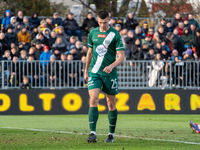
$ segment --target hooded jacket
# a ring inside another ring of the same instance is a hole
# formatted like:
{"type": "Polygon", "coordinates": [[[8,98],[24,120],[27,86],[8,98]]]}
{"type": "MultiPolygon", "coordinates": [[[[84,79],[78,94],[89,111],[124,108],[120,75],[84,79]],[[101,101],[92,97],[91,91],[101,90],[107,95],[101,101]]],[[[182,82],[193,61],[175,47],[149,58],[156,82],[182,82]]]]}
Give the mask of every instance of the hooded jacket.
{"type": "Polygon", "coordinates": [[[22,31],[22,30],[17,34],[18,40],[18,42],[21,42],[30,43],[30,34],[26,31],[25,35],[22,31]]]}
{"type": "Polygon", "coordinates": [[[8,33],[8,31],[5,35],[5,38],[7,42],[7,44],[10,48],[11,43],[15,43],[15,45],[18,45],[18,38],[16,34],[17,33],[11,32],[13,33],[8,33]]]}
{"type": "Polygon", "coordinates": [[[82,25],[82,29],[85,30],[86,27],[88,29],[85,31],[89,32],[92,28],[95,28],[99,26],[97,22],[93,16],[91,19],[86,18],[83,23],[82,25]]]}
{"type": "Polygon", "coordinates": [[[80,28],[78,24],[75,19],[69,20],[67,17],[63,22],[64,29],[67,30],[72,30],[72,31],[76,30],[80,30],[80,28]]]}
{"type": "Polygon", "coordinates": [[[192,36],[192,35],[189,34],[189,30],[187,28],[184,28],[184,33],[182,37],[181,35],[182,40],[183,40],[185,45],[190,46],[188,45],[193,45],[194,40],[192,36]],[[186,35],[185,30],[187,29],[188,31],[188,32],[186,35]]]}
{"type": "Polygon", "coordinates": [[[46,53],[45,54],[44,50],[40,56],[39,60],[43,60],[40,62],[43,67],[44,67],[48,64],[46,63],[49,63],[50,58],[51,54],[49,51],[46,53]],[[45,60],[46,60],[46,61],[45,62],[45,60]],[[48,60],[48,61],[47,62],[47,60],[48,60]]]}
{"type": "Polygon", "coordinates": [[[29,18],[29,22],[32,28],[33,28],[34,25],[38,27],[40,24],[40,18],[39,20],[38,15],[35,19],[33,16],[38,13],[34,12],[33,11],[31,18],[29,18]]]}
{"type": "Polygon", "coordinates": [[[51,30],[49,28],[45,28],[42,33],[43,33],[43,34],[48,40],[50,37],[51,30]],[[49,34],[47,36],[45,33],[46,30],[50,31],[49,32],[49,34]]]}
{"type": "Polygon", "coordinates": [[[11,23],[11,12],[10,10],[6,10],[5,12],[5,16],[2,21],[2,23],[4,26],[5,29],[7,25],[11,23]],[[7,18],[6,14],[8,11],[10,14],[9,18],[8,16],[7,18]]]}
{"type": "Polygon", "coordinates": [[[174,35],[173,39],[171,41],[172,49],[176,49],[178,52],[180,57],[181,56],[182,56],[183,51],[185,51],[184,43],[182,39],[180,39],[182,38],[177,35],[174,35]]]}
{"type": "Polygon", "coordinates": [[[21,23],[17,22],[15,27],[13,31],[14,33],[18,34],[21,30],[21,28],[18,29],[17,26],[21,23]]]}

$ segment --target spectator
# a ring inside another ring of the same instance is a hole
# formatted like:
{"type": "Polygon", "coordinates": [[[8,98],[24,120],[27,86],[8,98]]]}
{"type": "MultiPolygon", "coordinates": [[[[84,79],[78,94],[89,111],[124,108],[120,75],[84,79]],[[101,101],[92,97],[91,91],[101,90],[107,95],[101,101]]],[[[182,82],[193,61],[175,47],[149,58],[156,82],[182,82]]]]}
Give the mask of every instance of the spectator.
{"type": "Polygon", "coordinates": [[[81,86],[83,86],[84,80],[84,74],[86,62],[86,56],[82,56],[81,59],[81,63],[79,69],[80,67],[80,72],[77,73],[80,75],[80,82],[81,86]]]}
{"type": "Polygon", "coordinates": [[[6,33],[6,31],[3,24],[1,24],[0,31],[0,33],[6,33]]]}
{"type": "Polygon", "coordinates": [[[79,58],[82,58],[82,56],[86,56],[88,49],[87,45],[83,45],[82,50],[79,54],[79,58]]]}
{"type": "MultiPolygon", "coordinates": [[[[35,60],[37,60],[35,53],[35,49],[36,51],[35,47],[30,47],[28,54],[28,56],[32,56],[34,59],[35,60]]],[[[29,58],[30,57],[28,57],[28,58],[29,58]]]]}
{"type": "Polygon", "coordinates": [[[49,41],[50,35],[50,31],[51,33],[50,29],[46,28],[43,30],[43,34],[49,41]]]}
{"type": "Polygon", "coordinates": [[[54,49],[53,55],[55,56],[55,60],[61,60],[61,55],[60,51],[56,49],[55,51],[54,49]]]}
{"type": "Polygon", "coordinates": [[[155,84],[158,78],[158,73],[163,69],[164,65],[163,60],[162,62],[160,53],[157,53],[153,62],[152,63],[153,70],[151,71],[148,85],[150,86],[148,87],[153,87],[155,84]]]}
{"type": "Polygon", "coordinates": [[[16,25],[16,17],[11,17],[11,20],[10,25],[9,23],[6,27],[6,32],[9,27],[13,28],[11,29],[15,29],[16,25]]]}
{"type": "Polygon", "coordinates": [[[11,60],[12,60],[10,55],[10,51],[8,50],[7,49],[4,53],[4,54],[1,59],[3,61],[5,61],[4,64],[4,70],[7,70],[10,63],[11,62],[6,62],[6,61],[11,60]]]}
{"type": "Polygon", "coordinates": [[[47,46],[49,47],[49,42],[47,38],[43,35],[44,34],[40,32],[36,37],[37,40],[40,41],[41,45],[42,43],[42,47],[47,46]]]}
{"type": "Polygon", "coordinates": [[[161,46],[165,48],[169,54],[170,52],[171,54],[171,51],[169,47],[166,43],[165,41],[161,41],[161,46]]]}
{"type": "Polygon", "coordinates": [[[133,18],[133,14],[132,13],[128,13],[128,14],[125,24],[125,28],[127,28],[127,30],[132,30],[133,34],[134,33],[137,26],[139,25],[136,19],[133,18]]]}
{"type": "Polygon", "coordinates": [[[135,29],[135,38],[140,40],[141,41],[144,37],[141,32],[141,29],[138,25],[135,29]]]}
{"type": "Polygon", "coordinates": [[[131,59],[131,54],[132,56],[131,52],[131,48],[133,44],[134,46],[135,40],[134,35],[132,31],[131,30],[127,32],[129,33],[127,34],[128,36],[124,39],[126,44],[125,46],[126,48],[126,57],[129,59],[131,59]]]}
{"type": "Polygon", "coordinates": [[[127,36],[127,31],[129,31],[125,28],[121,30],[120,34],[122,38],[123,45],[125,45],[125,39],[127,36]]]}
{"type": "Polygon", "coordinates": [[[131,51],[131,55],[132,53],[131,59],[138,60],[139,50],[140,52],[141,47],[141,43],[139,39],[136,39],[134,44],[133,44],[130,49],[131,51]]]}
{"type": "Polygon", "coordinates": [[[144,36],[151,36],[152,41],[154,37],[154,32],[153,28],[149,28],[148,32],[149,33],[144,36]]]}
{"type": "Polygon", "coordinates": [[[46,21],[45,20],[41,20],[40,23],[39,28],[38,26],[38,31],[43,33],[43,31],[46,27],[46,21]]]}
{"type": "Polygon", "coordinates": [[[74,55],[73,56],[73,60],[80,60],[80,59],[75,46],[72,46],[70,50],[70,54],[74,55]]]}
{"type": "Polygon", "coordinates": [[[111,19],[109,25],[114,28],[116,24],[116,18],[115,17],[111,17],[111,19]]]}
{"type": "Polygon", "coordinates": [[[166,22],[165,18],[163,18],[159,21],[161,22],[155,26],[155,32],[158,32],[158,28],[161,27],[165,28],[166,26],[166,22]]]}
{"type": "Polygon", "coordinates": [[[52,23],[54,27],[57,26],[63,26],[63,22],[61,18],[59,18],[58,13],[55,13],[53,14],[52,23]]]}
{"type": "Polygon", "coordinates": [[[161,42],[157,42],[155,46],[154,45],[154,49],[156,53],[160,53],[160,55],[162,51],[162,47],[161,42]]]}
{"type": "Polygon", "coordinates": [[[148,51],[150,52],[147,52],[144,58],[144,60],[154,60],[155,58],[155,52],[153,48],[152,48],[148,51]]]}
{"type": "Polygon", "coordinates": [[[87,15],[87,16],[83,22],[83,23],[81,28],[87,32],[88,33],[93,29],[99,26],[95,18],[94,18],[92,13],[90,11],[87,15]]]}
{"type": "Polygon", "coordinates": [[[35,12],[33,12],[31,18],[29,18],[29,22],[31,27],[31,29],[35,26],[37,26],[37,28],[40,24],[40,19],[38,18],[38,14],[35,12]]]}
{"type": "Polygon", "coordinates": [[[21,42],[23,46],[23,49],[28,50],[30,41],[30,35],[27,31],[26,27],[22,27],[21,31],[19,32],[17,36],[18,38],[18,42],[21,42]]]}
{"type": "Polygon", "coordinates": [[[32,31],[34,27],[37,27],[37,25],[31,25],[27,16],[24,16],[23,19],[23,23],[22,21],[21,26],[25,26],[26,27],[28,31],[32,31]]]}
{"type": "Polygon", "coordinates": [[[66,47],[64,43],[62,42],[62,38],[61,37],[57,37],[56,40],[56,41],[53,45],[52,47],[53,53],[56,49],[57,50],[61,53],[67,52],[66,51],[66,47]]]}
{"type": "Polygon", "coordinates": [[[184,50],[185,51],[184,43],[182,39],[177,35],[172,34],[174,33],[168,32],[167,37],[171,42],[172,48],[172,49],[176,49],[181,57],[182,54],[184,50]]]}
{"type": "Polygon", "coordinates": [[[75,64],[71,61],[73,60],[73,55],[69,53],[67,56],[68,64],[69,69],[68,67],[68,69],[69,73],[68,71],[69,77],[69,81],[68,82],[69,86],[74,86],[78,83],[77,72],[75,68],[75,64]]]}
{"type": "Polygon", "coordinates": [[[67,50],[70,50],[72,46],[76,46],[75,45],[76,40],[74,36],[70,37],[70,39],[68,43],[67,44],[67,50]]]}
{"type": "Polygon", "coordinates": [[[117,24],[116,23],[115,28],[119,33],[121,30],[121,25],[120,24],[117,24]]]}
{"type": "Polygon", "coordinates": [[[81,42],[80,41],[76,41],[75,43],[75,47],[76,47],[78,53],[81,52],[82,48],[81,42]]]}
{"type": "Polygon", "coordinates": [[[80,28],[78,24],[74,18],[73,17],[73,13],[69,13],[67,17],[63,22],[63,24],[65,31],[67,34],[68,35],[71,37],[73,33],[74,34],[77,35],[79,39],[79,41],[83,42],[82,41],[82,40],[80,28]]]}
{"type": "Polygon", "coordinates": [[[167,41],[166,38],[166,32],[165,34],[164,29],[161,25],[158,29],[159,40],[160,39],[162,41],[167,41]]]}
{"type": "Polygon", "coordinates": [[[170,60],[170,56],[165,47],[162,47],[161,59],[165,61],[168,60],[170,60]]]}
{"type": "Polygon", "coordinates": [[[9,77],[10,85],[13,86],[18,86],[18,84],[20,80],[21,75],[20,74],[20,70],[23,70],[19,68],[21,67],[18,63],[18,57],[16,56],[14,56],[12,60],[13,60],[11,64],[9,65],[10,79],[9,77]]]}
{"type": "Polygon", "coordinates": [[[181,22],[183,22],[183,20],[178,12],[177,14],[176,12],[175,17],[172,21],[172,24],[173,28],[177,28],[178,27],[178,23],[181,22]]]}
{"type": "Polygon", "coordinates": [[[69,41],[68,43],[68,38],[66,34],[64,33],[64,29],[61,25],[58,30],[57,36],[60,36],[62,38],[62,42],[66,45],[68,45],[69,41]]]}
{"type": "Polygon", "coordinates": [[[21,50],[23,51],[20,51],[20,56],[19,60],[22,61],[22,60],[25,61],[27,60],[27,52],[25,50],[21,50]]]}
{"type": "Polygon", "coordinates": [[[198,52],[194,52],[193,55],[193,56],[196,62],[197,60],[198,62],[199,63],[200,58],[199,57],[199,53],[198,52]]]}
{"type": "Polygon", "coordinates": [[[13,31],[14,33],[18,34],[21,30],[21,24],[18,22],[17,22],[15,27],[13,31]]]}
{"type": "Polygon", "coordinates": [[[63,52],[61,55],[61,67],[60,68],[61,72],[60,70],[61,74],[61,78],[63,82],[62,83],[64,86],[66,82],[67,83],[68,76],[64,76],[68,74],[67,64],[68,64],[66,60],[66,56],[63,52]]]}
{"type": "Polygon", "coordinates": [[[179,60],[182,60],[182,57],[178,55],[178,52],[175,48],[172,52],[171,60],[174,61],[175,61],[175,57],[178,57],[179,60]]]}
{"type": "Polygon", "coordinates": [[[44,46],[43,49],[42,55],[41,53],[39,60],[42,62],[40,62],[42,67],[44,68],[45,66],[46,68],[47,62],[48,64],[51,56],[51,53],[49,51],[49,47],[48,46],[44,46]]]}
{"type": "Polygon", "coordinates": [[[17,51],[17,48],[15,47],[14,46],[11,50],[10,57],[11,55],[11,59],[13,59],[14,55],[15,56],[19,57],[19,55],[17,51]]]}
{"type": "Polygon", "coordinates": [[[199,26],[198,22],[194,19],[192,14],[190,14],[192,13],[188,14],[188,21],[189,25],[194,24],[196,28],[196,29],[200,27],[199,26]]]}
{"type": "Polygon", "coordinates": [[[154,46],[157,42],[161,42],[161,40],[160,40],[158,32],[155,32],[154,34],[154,38],[153,41],[155,42],[154,46]]]}
{"type": "Polygon", "coordinates": [[[194,40],[192,36],[192,35],[189,34],[189,32],[188,28],[184,28],[184,33],[182,37],[181,35],[181,37],[184,42],[184,43],[188,48],[188,46],[192,46],[194,42],[194,40]]]}
{"type": "Polygon", "coordinates": [[[122,30],[124,27],[123,19],[119,18],[118,19],[116,23],[120,25],[122,30]]]}
{"type": "Polygon", "coordinates": [[[12,28],[10,27],[5,35],[5,39],[6,39],[9,50],[11,47],[10,48],[11,44],[11,43],[15,43],[15,45],[18,45],[18,39],[16,34],[14,33],[12,28]]]}
{"type": "Polygon", "coordinates": [[[171,21],[167,21],[165,28],[164,26],[164,31],[165,33],[172,32],[173,32],[174,29],[172,25],[171,21]]]}
{"type": "Polygon", "coordinates": [[[46,28],[50,29],[51,32],[54,28],[54,27],[52,23],[52,19],[51,18],[47,18],[46,21],[46,28]]]}
{"type": "Polygon", "coordinates": [[[144,60],[145,55],[146,55],[149,50],[148,48],[148,44],[146,43],[142,43],[142,48],[140,50],[138,56],[139,54],[138,59],[139,60],[144,60]]]}
{"type": "Polygon", "coordinates": [[[4,52],[7,48],[7,41],[5,39],[5,34],[4,33],[0,33],[0,57],[3,57],[1,56],[5,53],[4,52]]]}
{"type": "Polygon", "coordinates": [[[22,11],[18,11],[18,13],[16,21],[20,23],[21,25],[23,21],[23,12],[22,11]]]}
{"type": "Polygon", "coordinates": [[[197,29],[196,32],[195,40],[194,41],[194,45],[196,49],[196,52],[200,53],[200,29],[197,29]]]}
{"type": "Polygon", "coordinates": [[[37,27],[35,26],[34,25],[33,30],[31,33],[30,38],[31,41],[36,38],[37,34],[39,33],[37,27]]]}
{"type": "Polygon", "coordinates": [[[192,25],[191,23],[189,32],[193,37],[194,38],[195,38],[196,32],[196,27],[193,23],[192,25]]]}
{"type": "Polygon", "coordinates": [[[177,29],[178,31],[178,35],[181,37],[184,33],[183,34],[184,26],[183,22],[179,22],[177,29]]]}
{"type": "Polygon", "coordinates": [[[56,40],[57,36],[55,31],[52,31],[49,39],[50,49],[52,49],[52,47],[56,40]]]}
{"type": "Polygon", "coordinates": [[[5,12],[5,16],[2,20],[2,23],[4,26],[5,29],[7,25],[11,23],[11,11],[10,10],[6,10],[5,12]]]}
{"type": "Polygon", "coordinates": [[[190,23],[189,25],[188,18],[186,17],[182,20],[185,22],[183,22],[184,24],[184,28],[188,28],[189,30],[190,26],[190,23]]]}
{"type": "Polygon", "coordinates": [[[147,33],[148,35],[148,23],[146,22],[144,22],[141,30],[142,30],[143,35],[144,37],[147,33]]]}
{"type": "Polygon", "coordinates": [[[178,29],[174,29],[173,34],[179,36],[180,37],[178,34],[178,29]]]}
{"type": "Polygon", "coordinates": [[[29,83],[29,78],[26,76],[24,76],[23,79],[23,81],[21,85],[20,84],[20,89],[31,89],[31,85],[29,83]]]}
{"type": "Polygon", "coordinates": [[[37,41],[35,47],[35,52],[36,60],[39,60],[40,56],[43,51],[41,44],[39,41],[37,41]]]}

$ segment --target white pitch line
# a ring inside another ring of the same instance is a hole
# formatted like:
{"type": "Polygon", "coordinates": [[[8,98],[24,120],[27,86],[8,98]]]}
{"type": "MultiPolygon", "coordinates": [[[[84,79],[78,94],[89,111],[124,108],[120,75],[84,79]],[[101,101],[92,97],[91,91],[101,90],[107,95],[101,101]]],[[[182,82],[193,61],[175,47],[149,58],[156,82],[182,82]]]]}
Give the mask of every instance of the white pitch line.
{"type": "MultiPolygon", "coordinates": [[[[187,144],[196,145],[200,145],[200,143],[192,142],[183,141],[175,140],[158,139],[150,138],[144,138],[136,137],[121,135],[116,135],[114,136],[124,138],[139,139],[147,140],[158,141],[169,142],[180,143],[187,144]]],[[[34,131],[43,132],[47,132],[60,133],[73,134],[86,135],[83,133],[70,132],[64,131],[48,130],[38,129],[30,128],[26,128],[10,127],[0,127],[0,128],[9,129],[14,129],[25,130],[34,131]]],[[[107,136],[107,134],[96,134],[99,135],[103,135],[107,136]]]]}

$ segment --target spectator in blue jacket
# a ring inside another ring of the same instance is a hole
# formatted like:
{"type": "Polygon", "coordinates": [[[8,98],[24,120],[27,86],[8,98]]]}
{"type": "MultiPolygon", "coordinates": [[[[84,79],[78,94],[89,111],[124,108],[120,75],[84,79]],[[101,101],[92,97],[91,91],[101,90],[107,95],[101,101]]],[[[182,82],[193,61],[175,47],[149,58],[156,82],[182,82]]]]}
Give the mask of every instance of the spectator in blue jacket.
{"type": "Polygon", "coordinates": [[[77,35],[79,39],[79,41],[81,41],[82,43],[81,31],[79,26],[75,19],[73,17],[73,13],[69,13],[66,19],[64,20],[63,25],[65,30],[68,36],[69,35],[71,38],[72,34],[73,34],[77,35]]]}
{"type": "Polygon", "coordinates": [[[5,29],[7,25],[11,23],[11,11],[10,10],[6,10],[5,12],[5,16],[2,21],[2,23],[4,26],[5,29]]]}
{"type": "Polygon", "coordinates": [[[32,29],[33,29],[34,26],[37,26],[37,28],[40,24],[40,19],[38,18],[38,14],[35,12],[33,12],[31,18],[29,18],[29,22],[32,29]]]}
{"type": "Polygon", "coordinates": [[[63,26],[63,22],[61,18],[59,17],[58,13],[55,13],[53,14],[52,23],[55,28],[56,23],[57,25],[58,26],[63,26]]]}
{"type": "Polygon", "coordinates": [[[43,51],[41,55],[40,56],[39,60],[41,60],[41,62],[40,62],[43,68],[46,67],[47,63],[49,63],[50,58],[51,54],[49,51],[49,47],[48,46],[44,46],[43,49],[43,51]]]}

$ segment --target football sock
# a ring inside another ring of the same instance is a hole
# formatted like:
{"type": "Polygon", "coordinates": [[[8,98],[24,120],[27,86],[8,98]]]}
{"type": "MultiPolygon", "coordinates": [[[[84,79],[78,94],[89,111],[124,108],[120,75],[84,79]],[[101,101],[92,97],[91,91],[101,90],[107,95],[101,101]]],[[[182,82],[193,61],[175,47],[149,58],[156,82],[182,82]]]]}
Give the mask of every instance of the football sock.
{"type": "Polygon", "coordinates": [[[89,133],[96,135],[96,131],[92,131],[89,133]]]}
{"type": "Polygon", "coordinates": [[[96,131],[96,123],[98,119],[99,113],[98,112],[98,108],[96,107],[90,107],[89,110],[88,114],[89,122],[90,131],[96,131]]]}
{"type": "Polygon", "coordinates": [[[109,133],[114,133],[115,132],[115,128],[117,119],[117,109],[113,111],[108,111],[108,115],[109,125],[109,133]]]}

